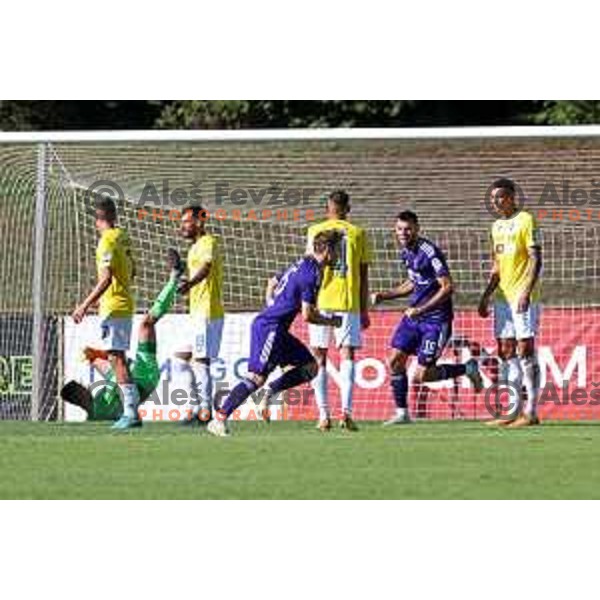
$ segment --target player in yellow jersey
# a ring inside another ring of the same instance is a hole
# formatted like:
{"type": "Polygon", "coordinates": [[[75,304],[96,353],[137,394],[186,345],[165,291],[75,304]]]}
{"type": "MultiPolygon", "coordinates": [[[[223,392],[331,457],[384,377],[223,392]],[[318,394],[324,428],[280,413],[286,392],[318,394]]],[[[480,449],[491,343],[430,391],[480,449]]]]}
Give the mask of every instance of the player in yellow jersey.
{"type": "Polygon", "coordinates": [[[540,313],[538,280],[541,269],[541,250],[536,223],[531,213],[518,209],[515,201],[516,187],[510,179],[499,179],[492,184],[491,202],[500,216],[493,224],[491,233],[492,241],[493,265],[489,281],[480,301],[479,313],[482,318],[488,317],[490,300],[494,292],[494,327],[500,361],[499,383],[506,382],[513,388],[514,405],[505,418],[495,419],[489,423],[514,427],[539,424],[536,409],[539,386],[539,370],[536,356],[535,343],[540,313]],[[528,399],[523,407],[521,400],[521,390],[524,385],[528,399]]]}
{"type": "Polygon", "coordinates": [[[369,325],[368,308],[368,265],[370,261],[369,244],[364,230],[348,221],[347,217],[350,210],[350,198],[344,190],[336,190],[330,194],[327,200],[327,219],[308,228],[308,238],[307,249],[312,248],[312,241],[317,234],[324,231],[335,230],[342,233],[339,256],[336,264],[325,268],[317,304],[319,311],[328,316],[337,315],[342,318],[342,325],[338,328],[313,324],[309,325],[310,346],[319,366],[319,371],[313,382],[313,386],[319,411],[319,428],[324,431],[331,429],[331,418],[327,390],[327,353],[332,333],[341,356],[340,368],[342,413],[340,425],[348,430],[355,430],[356,426],[352,419],[352,400],[355,368],[354,363],[355,350],[361,346],[361,329],[366,329],[369,325]]]}
{"type": "Polygon", "coordinates": [[[188,279],[180,288],[180,293],[189,294],[189,305],[191,341],[191,352],[177,352],[176,357],[176,368],[185,371],[190,369],[189,360],[192,359],[190,377],[196,403],[191,418],[185,424],[196,424],[208,421],[213,409],[212,393],[213,389],[210,367],[211,360],[219,356],[224,320],[223,295],[223,264],[218,239],[205,230],[205,210],[200,206],[191,206],[185,210],[181,225],[181,235],[192,243],[187,257],[188,279]]]}
{"type": "Polygon", "coordinates": [[[72,317],[76,323],[80,323],[90,308],[99,301],[98,315],[102,318],[101,327],[102,349],[107,352],[123,402],[123,413],[120,419],[113,425],[113,429],[126,429],[142,426],[138,414],[139,392],[130,375],[125,353],[129,349],[133,315],[135,307],[132,285],[134,274],[134,263],[132,257],[130,241],[127,232],[116,225],[117,215],[115,203],[109,198],[99,198],[95,204],[96,227],[100,235],[96,253],[97,284],[85,299],[72,313],[72,317]]]}

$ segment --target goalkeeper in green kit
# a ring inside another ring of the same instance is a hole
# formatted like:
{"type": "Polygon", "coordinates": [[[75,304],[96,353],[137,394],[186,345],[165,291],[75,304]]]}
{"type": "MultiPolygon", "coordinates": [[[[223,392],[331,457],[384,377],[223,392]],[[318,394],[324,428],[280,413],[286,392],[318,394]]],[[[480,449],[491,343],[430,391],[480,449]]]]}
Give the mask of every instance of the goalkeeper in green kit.
{"type": "MultiPolygon", "coordinates": [[[[160,377],[160,371],[156,355],[156,343],[155,324],[172,308],[185,268],[177,251],[168,249],[168,264],[171,270],[170,278],[159,294],[149,312],[145,315],[139,326],[138,341],[135,358],[129,365],[132,381],[138,388],[141,402],[147,399],[157,387],[160,377]]],[[[93,384],[88,388],[73,380],[66,383],[61,390],[62,399],[85,410],[90,421],[118,420],[123,411],[122,402],[116,380],[108,359],[108,354],[102,350],[86,347],[84,353],[86,360],[101,373],[104,379],[93,384]]]]}

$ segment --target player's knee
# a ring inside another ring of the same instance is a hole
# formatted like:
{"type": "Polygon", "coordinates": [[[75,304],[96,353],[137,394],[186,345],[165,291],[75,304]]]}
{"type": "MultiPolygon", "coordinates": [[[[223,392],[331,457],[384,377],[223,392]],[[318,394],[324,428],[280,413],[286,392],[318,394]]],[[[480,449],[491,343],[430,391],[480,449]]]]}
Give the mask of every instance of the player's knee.
{"type": "Polygon", "coordinates": [[[535,352],[535,347],[533,338],[529,338],[524,340],[519,340],[517,349],[517,353],[520,358],[529,358],[534,356],[535,352]]]}
{"type": "Polygon", "coordinates": [[[413,383],[418,384],[422,384],[427,380],[427,376],[428,368],[423,366],[419,365],[415,371],[412,378],[413,383]]]}
{"type": "Polygon", "coordinates": [[[396,374],[400,374],[406,371],[405,361],[402,356],[395,354],[387,357],[387,364],[389,369],[391,373],[396,374]]]}
{"type": "Polygon", "coordinates": [[[516,356],[516,343],[511,340],[500,340],[498,347],[498,351],[499,357],[503,360],[508,360],[516,356]]]}

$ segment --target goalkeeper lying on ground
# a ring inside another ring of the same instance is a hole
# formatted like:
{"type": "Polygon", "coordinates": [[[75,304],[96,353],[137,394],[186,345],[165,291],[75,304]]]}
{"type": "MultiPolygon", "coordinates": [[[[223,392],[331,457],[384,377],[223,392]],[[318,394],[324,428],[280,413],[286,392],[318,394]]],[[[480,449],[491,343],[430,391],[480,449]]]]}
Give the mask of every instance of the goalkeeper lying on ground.
{"type": "MultiPolygon", "coordinates": [[[[130,361],[129,367],[133,382],[138,388],[141,402],[147,399],[157,387],[160,377],[160,372],[156,356],[156,345],[155,324],[171,309],[184,271],[184,265],[178,253],[173,249],[168,249],[168,263],[171,270],[169,281],[162,289],[149,312],[145,315],[139,327],[138,342],[134,361],[130,361]]],[[[81,408],[87,412],[88,420],[100,421],[117,420],[123,412],[122,402],[111,365],[108,360],[108,354],[102,350],[86,347],[84,351],[85,357],[102,375],[104,379],[95,383],[88,388],[73,380],[66,383],[61,390],[62,399],[81,408]]]]}

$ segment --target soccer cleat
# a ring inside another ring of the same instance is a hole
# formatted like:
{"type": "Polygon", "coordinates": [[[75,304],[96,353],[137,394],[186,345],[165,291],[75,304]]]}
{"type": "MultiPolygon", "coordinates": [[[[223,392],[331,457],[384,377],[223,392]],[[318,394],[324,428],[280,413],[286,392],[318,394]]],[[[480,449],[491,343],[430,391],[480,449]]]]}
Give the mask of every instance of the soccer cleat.
{"type": "Polygon", "coordinates": [[[339,423],[340,428],[345,430],[354,432],[358,431],[358,427],[352,419],[350,415],[344,414],[342,418],[339,423]]]}
{"type": "Polygon", "coordinates": [[[382,426],[388,426],[401,425],[412,424],[413,422],[407,412],[406,414],[400,415],[396,415],[392,418],[384,422],[382,426]]]}
{"type": "Polygon", "coordinates": [[[317,425],[316,429],[322,432],[326,432],[331,430],[332,426],[331,420],[328,416],[328,418],[320,420],[317,425]]]}
{"type": "Polygon", "coordinates": [[[111,429],[120,431],[125,430],[142,427],[142,422],[139,418],[135,419],[125,415],[123,415],[112,425],[111,429]]]}
{"type": "Polygon", "coordinates": [[[477,361],[472,358],[467,361],[465,365],[466,371],[466,375],[471,382],[476,393],[477,392],[481,392],[484,387],[483,379],[479,370],[479,366],[477,361]]]}
{"type": "Polygon", "coordinates": [[[177,250],[173,248],[168,248],[167,253],[167,263],[170,269],[175,272],[177,278],[179,278],[184,274],[185,270],[185,265],[181,258],[181,257],[177,250]]]}
{"type": "Polygon", "coordinates": [[[507,428],[516,428],[540,425],[540,421],[538,417],[534,415],[535,416],[529,416],[522,414],[516,419],[507,424],[507,428]]]}
{"type": "Polygon", "coordinates": [[[215,418],[210,421],[207,426],[207,431],[211,434],[218,437],[226,437],[230,435],[229,429],[226,421],[219,418],[215,418]]]}

